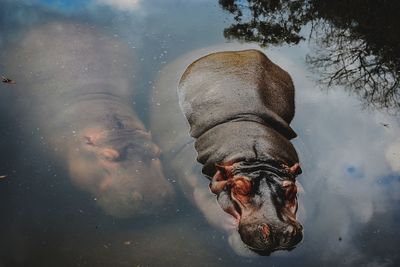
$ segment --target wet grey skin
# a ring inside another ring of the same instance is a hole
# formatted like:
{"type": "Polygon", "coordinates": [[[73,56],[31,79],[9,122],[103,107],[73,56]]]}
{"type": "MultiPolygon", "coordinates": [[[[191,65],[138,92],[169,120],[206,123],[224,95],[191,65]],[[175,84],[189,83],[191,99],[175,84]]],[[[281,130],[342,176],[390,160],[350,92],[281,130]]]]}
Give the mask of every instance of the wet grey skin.
{"type": "Polygon", "coordinates": [[[37,131],[49,147],[52,156],[56,156],[68,170],[73,183],[81,189],[92,194],[94,200],[107,214],[117,217],[128,217],[152,213],[161,210],[173,196],[173,189],[164,176],[159,158],[160,150],[145,127],[132,108],[135,85],[133,78],[136,70],[132,50],[119,40],[91,26],[64,21],[51,23],[34,28],[23,35],[9,51],[6,64],[13,78],[19,81],[16,87],[17,105],[25,119],[25,128],[37,131]]]}
{"type": "Polygon", "coordinates": [[[295,149],[289,140],[297,136],[289,125],[294,115],[294,87],[289,74],[273,63],[262,52],[255,50],[212,53],[197,60],[190,65],[183,74],[178,87],[178,94],[180,105],[190,125],[190,135],[195,138],[195,148],[198,154],[197,159],[202,165],[202,173],[211,180],[210,189],[215,194],[222,209],[236,218],[238,222],[238,230],[242,240],[250,249],[262,255],[268,255],[275,250],[292,250],[302,239],[303,233],[301,224],[296,220],[297,200],[296,176],[300,173],[299,160],[295,149]]]}

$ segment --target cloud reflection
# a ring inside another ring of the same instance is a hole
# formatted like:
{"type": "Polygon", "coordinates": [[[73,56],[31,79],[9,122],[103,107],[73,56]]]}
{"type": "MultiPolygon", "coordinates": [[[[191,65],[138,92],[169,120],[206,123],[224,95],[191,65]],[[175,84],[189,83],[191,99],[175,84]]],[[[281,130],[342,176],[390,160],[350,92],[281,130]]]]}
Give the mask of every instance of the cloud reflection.
{"type": "Polygon", "coordinates": [[[139,8],[140,1],[138,0],[94,0],[94,3],[102,5],[107,5],[117,9],[124,10],[133,11],[139,8]]]}
{"type": "Polygon", "coordinates": [[[294,124],[299,136],[294,142],[300,154],[304,172],[300,180],[307,192],[300,201],[304,202],[307,218],[305,225],[307,239],[314,241],[317,246],[322,242],[321,235],[326,235],[322,239],[327,241],[323,244],[326,253],[321,254],[323,258],[332,260],[332,254],[329,250],[339,251],[349,258],[362,254],[359,248],[350,242],[358,234],[360,225],[369,223],[376,213],[384,211],[399,197],[400,183],[395,178],[390,181],[391,191],[379,181],[387,175],[393,175],[399,177],[399,171],[396,159],[399,151],[398,134],[400,130],[396,118],[383,112],[373,112],[362,108],[360,102],[354,98],[350,98],[341,88],[329,92],[314,90],[314,84],[307,78],[312,75],[305,71],[305,65],[287,57],[282,53],[268,53],[292,75],[296,89],[297,108],[294,124]],[[338,247],[339,238],[343,239],[338,247]]]}

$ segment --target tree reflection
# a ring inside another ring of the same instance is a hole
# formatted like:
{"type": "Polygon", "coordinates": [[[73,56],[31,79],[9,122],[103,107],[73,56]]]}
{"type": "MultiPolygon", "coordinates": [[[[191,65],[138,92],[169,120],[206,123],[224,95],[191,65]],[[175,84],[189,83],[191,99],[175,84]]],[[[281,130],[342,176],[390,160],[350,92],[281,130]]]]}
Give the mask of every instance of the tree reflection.
{"type": "Polygon", "coordinates": [[[220,6],[234,16],[235,22],[224,30],[225,38],[256,42],[263,46],[282,44],[297,44],[307,37],[318,45],[315,53],[307,56],[307,62],[320,73],[323,84],[332,85],[342,85],[358,95],[365,100],[365,104],[378,108],[398,111],[400,107],[400,91],[399,87],[400,69],[400,25],[398,15],[400,11],[400,2],[393,0],[380,1],[366,0],[340,0],[336,1],[306,0],[289,1],[279,0],[219,0],[220,6]],[[305,36],[303,32],[310,32],[310,36],[305,36]]]}

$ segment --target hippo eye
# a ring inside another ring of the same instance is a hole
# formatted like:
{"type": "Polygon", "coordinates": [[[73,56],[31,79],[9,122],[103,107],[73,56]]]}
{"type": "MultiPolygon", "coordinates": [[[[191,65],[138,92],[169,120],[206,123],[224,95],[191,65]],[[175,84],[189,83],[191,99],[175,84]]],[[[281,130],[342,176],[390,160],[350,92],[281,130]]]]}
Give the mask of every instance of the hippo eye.
{"type": "Polygon", "coordinates": [[[297,192],[297,188],[293,183],[292,185],[285,187],[285,199],[290,201],[294,199],[296,196],[297,192]]]}
{"type": "Polygon", "coordinates": [[[286,180],[284,182],[283,180],[282,186],[284,190],[284,193],[285,199],[290,201],[294,199],[296,196],[297,192],[297,188],[294,182],[286,180]]]}
{"type": "Polygon", "coordinates": [[[252,187],[251,182],[244,178],[238,178],[234,180],[233,189],[234,193],[242,195],[246,195],[250,194],[251,190],[252,187]]]}

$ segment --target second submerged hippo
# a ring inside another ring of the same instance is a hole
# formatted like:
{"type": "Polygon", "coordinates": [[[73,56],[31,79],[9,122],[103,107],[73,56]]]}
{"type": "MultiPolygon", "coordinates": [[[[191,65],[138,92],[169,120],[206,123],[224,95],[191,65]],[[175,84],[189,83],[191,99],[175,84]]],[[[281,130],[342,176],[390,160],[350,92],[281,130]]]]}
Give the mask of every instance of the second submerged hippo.
{"type": "Polygon", "coordinates": [[[164,176],[159,157],[160,151],[142,122],[132,108],[132,102],[136,86],[133,77],[136,70],[132,51],[122,41],[88,25],[65,21],[49,23],[29,30],[8,52],[7,64],[13,77],[18,81],[14,91],[19,102],[16,106],[23,111],[26,129],[37,129],[50,148],[52,156],[56,156],[68,171],[73,182],[80,188],[91,193],[96,202],[107,214],[117,217],[127,217],[158,212],[173,198],[173,188],[164,176]]]}
{"type": "Polygon", "coordinates": [[[195,145],[198,155],[197,160],[203,165],[202,172],[211,180],[210,189],[217,197],[219,205],[228,213],[235,217],[239,225],[238,229],[242,240],[249,248],[260,254],[268,254],[276,250],[289,250],[302,240],[302,225],[296,220],[297,204],[297,190],[294,179],[301,171],[297,154],[290,140],[297,135],[289,126],[294,114],[294,87],[290,76],[283,70],[272,62],[262,53],[256,50],[212,53],[197,60],[186,69],[179,83],[178,94],[180,105],[190,125],[190,135],[196,139],[195,145]]]}

